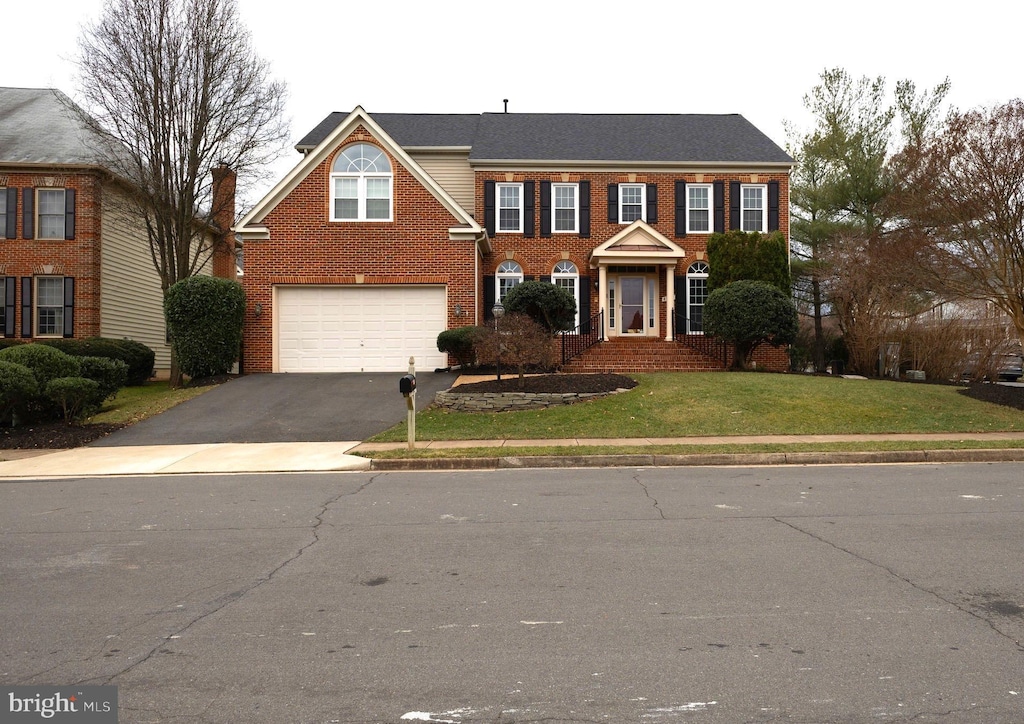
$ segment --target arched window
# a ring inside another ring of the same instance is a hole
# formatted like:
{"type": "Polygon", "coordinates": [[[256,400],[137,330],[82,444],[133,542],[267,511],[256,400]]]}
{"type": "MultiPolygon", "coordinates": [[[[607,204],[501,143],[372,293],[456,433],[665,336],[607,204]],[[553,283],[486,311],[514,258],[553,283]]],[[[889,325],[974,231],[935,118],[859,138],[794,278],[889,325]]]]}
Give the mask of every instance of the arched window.
{"type": "Polygon", "coordinates": [[[379,147],[365,143],[355,143],[344,148],[335,159],[332,167],[331,178],[332,200],[331,221],[392,221],[392,168],[387,155],[379,147]]]}
{"type": "Polygon", "coordinates": [[[708,277],[709,267],[707,263],[702,261],[696,261],[689,266],[686,277],[687,281],[687,334],[703,334],[703,308],[708,295],[708,277]]]}
{"type": "Polygon", "coordinates": [[[580,325],[581,313],[579,279],[578,269],[574,263],[562,260],[558,262],[554,267],[552,274],[552,283],[566,289],[573,297],[576,303],[576,315],[574,326],[578,327],[580,325]]]}
{"type": "Polygon", "coordinates": [[[495,298],[497,302],[502,302],[508,292],[515,286],[523,282],[523,271],[521,266],[517,263],[510,260],[505,260],[497,268],[495,280],[496,284],[496,293],[495,298]]]}

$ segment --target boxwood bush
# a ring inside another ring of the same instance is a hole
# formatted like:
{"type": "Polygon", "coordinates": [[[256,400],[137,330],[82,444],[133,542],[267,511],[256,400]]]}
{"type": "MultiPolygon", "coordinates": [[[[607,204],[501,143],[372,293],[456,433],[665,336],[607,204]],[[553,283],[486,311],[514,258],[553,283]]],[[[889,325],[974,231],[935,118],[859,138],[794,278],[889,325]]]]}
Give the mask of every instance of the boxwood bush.
{"type": "Polygon", "coordinates": [[[80,357],[79,361],[80,365],[80,376],[98,383],[102,401],[113,398],[121,388],[125,386],[129,367],[121,360],[102,357],[80,357]]]}
{"type": "Polygon", "coordinates": [[[127,376],[125,384],[135,386],[143,384],[154,375],[155,352],[147,346],[134,340],[113,338],[93,337],[84,339],[57,339],[41,341],[40,343],[50,346],[76,357],[101,357],[124,362],[127,367],[127,376]]]}
{"type": "Polygon", "coordinates": [[[104,398],[100,388],[100,384],[93,380],[80,377],[62,377],[51,380],[46,386],[44,392],[45,397],[55,405],[61,412],[65,423],[70,424],[76,420],[99,409],[104,398]]]}
{"type": "Polygon", "coordinates": [[[440,352],[444,352],[454,357],[459,365],[466,366],[472,365],[476,359],[474,346],[478,333],[478,327],[470,325],[444,331],[439,334],[437,340],[437,347],[440,352]]]}
{"type": "Polygon", "coordinates": [[[39,386],[31,370],[23,365],[10,361],[0,360],[0,424],[13,424],[19,417],[23,415],[27,405],[39,395],[39,386]]]}

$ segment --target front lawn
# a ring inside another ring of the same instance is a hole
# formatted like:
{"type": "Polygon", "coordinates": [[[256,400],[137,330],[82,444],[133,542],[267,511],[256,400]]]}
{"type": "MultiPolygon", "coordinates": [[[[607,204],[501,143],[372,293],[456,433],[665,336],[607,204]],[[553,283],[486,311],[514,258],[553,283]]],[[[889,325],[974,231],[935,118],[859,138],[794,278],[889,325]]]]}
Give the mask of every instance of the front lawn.
{"type": "MultiPolygon", "coordinates": [[[[855,434],[1024,431],[1024,411],[975,400],[960,393],[957,386],[797,375],[717,372],[713,373],[661,373],[632,375],[640,384],[632,390],[589,402],[543,410],[486,414],[459,413],[433,408],[417,415],[417,440],[588,438],[625,438],[789,434],[855,434]]],[[[406,431],[403,423],[371,439],[376,442],[405,441],[406,431]]]]}

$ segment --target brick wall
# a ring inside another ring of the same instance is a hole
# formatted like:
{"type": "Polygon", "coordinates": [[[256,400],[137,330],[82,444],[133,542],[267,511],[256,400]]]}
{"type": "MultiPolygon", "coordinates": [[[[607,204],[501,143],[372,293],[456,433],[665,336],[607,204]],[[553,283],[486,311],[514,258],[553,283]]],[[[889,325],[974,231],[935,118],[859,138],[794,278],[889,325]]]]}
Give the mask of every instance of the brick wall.
{"type": "Polygon", "coordinates": [[[100,253],[102,185],[98,174],[55,169],[44,171],[27,170],[0,173],[0,188],[18,188],[16,238],[0,238],[0,276],[16,278],[15,336],[21,338],[22,322],[22,277],[51,276],[73,277],[75,281],[74,310],[74,337],[98,336],[100,327],[100,253]],[[22,188],[48,188],[75,189],[75,240],[23,239],[23,207],[22,188]]]}
{"type": "Polygon", "coordinates": [[[448,328],[474,323],[475,293],[475,244],[470,241],[451,241],[447,230],[459,222],[395,157],[390,157],[393,176],[393,222],[330,222],[330,169],[337,152],[352,142],[377,143],[361,126],[339,145],[338,149],[306,176],[262,221],[271,234],[268,240],[246,240],[243,285],[246,291],[247,307],[244,331],[244,366],[246,373],[272,371],[273,286],[289,284],[447,284],[448,328]],[[468,313],[461,318],[453,314],[456,303],[468,313]],[[255,315],[256,304],[261,305],[262,314],[255,315]]]}

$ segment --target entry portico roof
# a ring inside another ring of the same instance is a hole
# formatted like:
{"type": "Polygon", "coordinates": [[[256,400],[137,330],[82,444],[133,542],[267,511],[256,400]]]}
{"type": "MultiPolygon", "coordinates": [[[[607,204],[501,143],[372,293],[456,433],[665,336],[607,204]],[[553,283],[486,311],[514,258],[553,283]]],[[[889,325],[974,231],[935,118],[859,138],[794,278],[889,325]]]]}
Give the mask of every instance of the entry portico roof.
{"type": "Polygon", "coordinates": [[[685,250],[642,220],[638,220],[627,226],[614,236],[594,249],[591,255],[591,267],[611,264],[624,265],[650,265],[655,264],[675,265],[677,260],[686,256],[685,250]]]}

